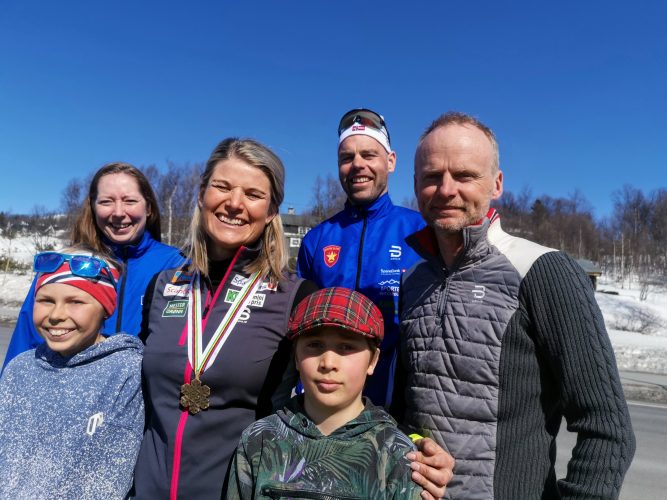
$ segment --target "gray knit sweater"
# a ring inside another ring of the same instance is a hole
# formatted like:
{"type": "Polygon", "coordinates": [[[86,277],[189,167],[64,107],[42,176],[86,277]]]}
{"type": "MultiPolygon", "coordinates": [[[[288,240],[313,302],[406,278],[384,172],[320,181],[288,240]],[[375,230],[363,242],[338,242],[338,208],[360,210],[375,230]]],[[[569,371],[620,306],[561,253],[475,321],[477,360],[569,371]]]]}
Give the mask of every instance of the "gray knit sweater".
{"type": "Polygon", "coordinates": [[[31,499],[75,498],[80,499],[123,498],[131,486],[132,475],[143,431],[144,409],[141,388],[141,356],[143,348],[138,338],[124,334],[118,334],[88,348],[70,358],[65,358],[50,350],[45,344],[21,354],[8,364],[0,380],[0,498],[31,499]]]}
{"type": "Polygon", "coordinates": [[[569,256],[502,232],[499,222],[486,219],[482,224],[464,229],[464,251],[450,270],[441,262],[432,230],[426,229],[409,240],[424,259],[404,274],[401,290],[401,356],[406,373],[405,390],[397,394],[397,419],[412,428],[432,436],[455,457],[454,478],[447,488],[449,498],[476,499],[543,499],[547,498],[616,499],[636,446],[610,342],[589,279],[569,256]],[[557,480],[554,469],[556,436],[563,417],[569,430],[579,433],[565,479],[557,480]]]}

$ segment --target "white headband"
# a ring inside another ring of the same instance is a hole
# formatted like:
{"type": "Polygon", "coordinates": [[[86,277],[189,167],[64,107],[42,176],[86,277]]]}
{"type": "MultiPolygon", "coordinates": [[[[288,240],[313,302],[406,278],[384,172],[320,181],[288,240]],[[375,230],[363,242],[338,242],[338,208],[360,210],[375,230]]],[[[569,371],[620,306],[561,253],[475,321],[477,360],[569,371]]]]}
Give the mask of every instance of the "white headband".
{"type": "Polygon", "coordinates": [[[348,137],[354,135],[365,135],[371,137],[381,144],[388,153],[392,152],[386,132],[384,128],[379,130],[378,129],[360,124],[354,123],[340,134],[339,139],[339,145],[348,137]]]}

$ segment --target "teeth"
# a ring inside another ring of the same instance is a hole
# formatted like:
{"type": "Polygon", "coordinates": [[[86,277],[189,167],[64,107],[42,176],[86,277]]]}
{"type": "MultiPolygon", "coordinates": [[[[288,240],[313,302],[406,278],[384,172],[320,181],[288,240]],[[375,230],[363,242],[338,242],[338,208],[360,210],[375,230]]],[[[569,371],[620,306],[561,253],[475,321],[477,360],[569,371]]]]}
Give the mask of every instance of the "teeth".
{"type": "Polygon", "coordinates": [[[232,219],[226,217],[222,215],[219,215],[218,218],[221,221],[228,224],[240,226],[241,225],[245,223],[241,220],[236,218],[232,219]]]}
{"type": "Polygon", "coordinates": [[[371,179],[368,177],[356,177],[352,179],[352,183],[354,184],[359,183],[369,182],[371,179]]]}
{"type": "Polygon", "coordinates": [[[130,226],[132,224],[122,224],[118,225],[116,224],[112,226],[116,229],[124,229],[130,226]]]}
{"type": "Polygon", "coordinates": [[[48,329],[49,334],[53,336],[58,337],[66,334],[70,332],[72,330],[70,329],[48,329]]]}

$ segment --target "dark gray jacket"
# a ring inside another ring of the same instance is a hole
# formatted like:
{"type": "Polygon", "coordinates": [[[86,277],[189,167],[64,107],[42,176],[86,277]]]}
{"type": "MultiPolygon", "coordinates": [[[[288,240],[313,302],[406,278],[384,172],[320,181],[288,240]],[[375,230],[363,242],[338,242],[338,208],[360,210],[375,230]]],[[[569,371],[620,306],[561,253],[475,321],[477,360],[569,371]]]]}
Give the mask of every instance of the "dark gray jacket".
{"type": "Polygon", "coordinates": [[[406,375],[405,390],[396,394],[396,417],[408,426],[431,436],[451,453],[456,461],[454,477],[447,490],[449,497],[471,499],[616,498],[636,447],[610,341],[589,280],[578,265],[565,254],[504,233],[494,210],[481,225],[464,228],[464,250],[451,270],[444,267],[432,229],[427,228],[409,238],[409,242],[424,259],[404,274],[401,289],[401,358],[406,375]],[[557,481],[554,470],[556,437],[563,416],[571,430],[580,434],[565,479],[557,481]]]}

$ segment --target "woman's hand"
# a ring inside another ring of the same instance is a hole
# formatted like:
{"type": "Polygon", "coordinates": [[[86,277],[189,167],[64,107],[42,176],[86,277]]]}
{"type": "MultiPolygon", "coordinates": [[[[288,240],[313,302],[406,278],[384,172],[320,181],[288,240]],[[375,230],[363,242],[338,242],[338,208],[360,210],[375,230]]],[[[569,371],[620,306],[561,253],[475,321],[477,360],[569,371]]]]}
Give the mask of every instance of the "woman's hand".
{"type": "Polygon", "coordinates": [[[429,500],[438,499],[444,497],[446,486],[453,476],[454,458],[441,448],[436,442],[429,438],[423,438],[416,441],[415,444],[418,448],[418,452],[411,452],[406,455],[411,462],[412,474],[412,480],[423,488],[422,498],[429,500]]]}

